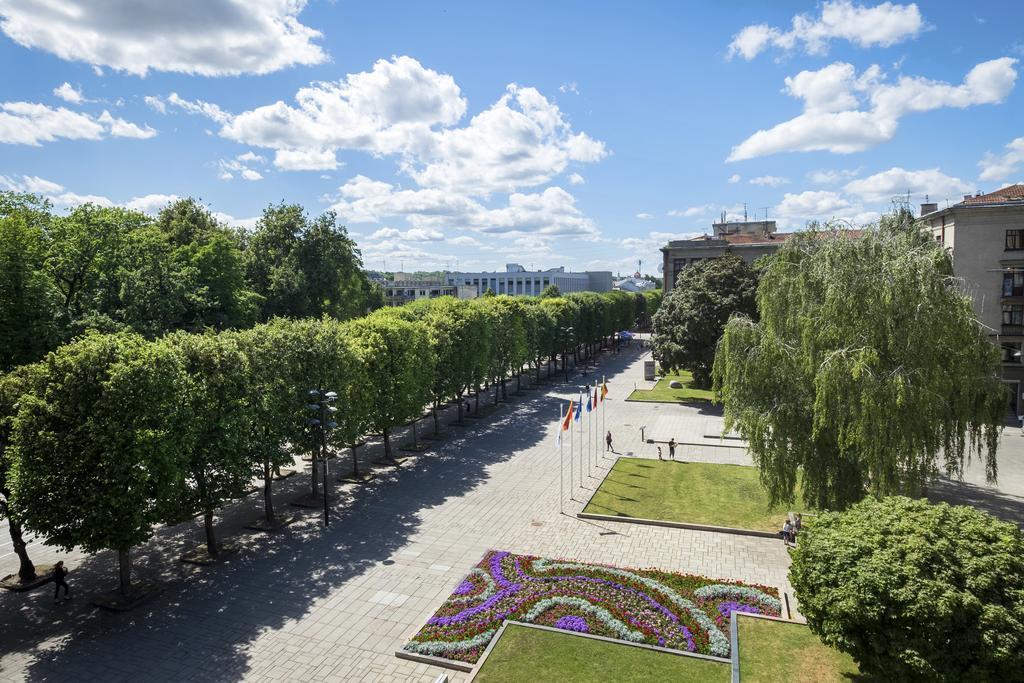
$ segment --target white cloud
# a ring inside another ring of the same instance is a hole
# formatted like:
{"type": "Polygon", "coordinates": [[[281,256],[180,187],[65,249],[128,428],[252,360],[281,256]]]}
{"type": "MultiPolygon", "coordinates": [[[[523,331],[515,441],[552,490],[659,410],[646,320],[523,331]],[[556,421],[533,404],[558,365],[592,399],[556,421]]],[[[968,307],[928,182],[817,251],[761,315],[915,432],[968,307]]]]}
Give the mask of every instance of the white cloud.
{"type": "Polygon", "coordinates": [[[750,184],[763,186],[776,187],[791,183],[788,178],[777,176],[766,175],[753,178],[748,181],[750,184]]]}
{"type": "Polygon", "coordinates": [[[329,150],[301,149],[284,149],[275,151],[274,165],[281,170],[297,171],[308,170],[334,170],[344,165],[336,159],[335,151],[329,150]]]}
{"type": "Polygon", "coordinates": [[[144,103],[161,114],[166,114],[166,106],[163,100],[156,96],[144,96],[144,103]]]}
{"type": "MultiPolygon", "coordinates": [[[[180,97],[176,92],[172,92],[166,99],[166,103],[182,109],[187,113],[206,117],[218,123],[225,124],[231,120],[231,114],[221,109],[218,105],[200,100],[191,101],[180,97]]],[[[146,102],[163,113],[165,109],[164,102],[157,97],[146,97],[146,102]],[[155,105],[150,100],[155,100],[160,105],[155,105]]]]}
{"type": "Polygon", "coordinates": [[[221,222],[233,227],[237,227],[249,230],[253,229],[258,221],[260,220],[260,216],[256,216],[245,218],[237,218],[229,214],[222,212],[212,212],[213,217],[221,222]]]}
{"type": "Polygon", "coordinates": [[[61,99],[74,104],[81,104],[85,99],[80,89],[77,89],[68,82],[65,82],[53,90],[54,95],[61,99]]]}
{"type": "Polygon", "coordinates": [[[99,140],[104,136],[104,127],[90,116],[60,107],[53,108],[43,104],[24,102],[0,102],[0,143],[39,146],[41,142],[51,142],[61,138],[99,140]]]}
{"type": "Polygon", "coordinates": [[[832,0],[823,3],[820,17],[814,17],[804,14],[793,16],[791,30],[785,31],[763,24],[747,26],[735,35],[728,49],[728,58],[740,56],[749,61],[771,46],[786,51],[791,50],[799,44],[808,54],[819,55],[827,53],[830,41],[834,39],[846,40],[862,48],[876,46],[887,47],[916,36],[926,27],[916,4],[902,5],[887,2],[871,7],[853,4],[850,0],[832,0]]]}
{"type": "Polygon", "coordinates": [[[418,242],[427,242],[440,241],[444,239],[444,234],[440,231],[435,229],[421,228],[411,228],[404,233],[404,238],[411,241],[418,242]]]}
{"type": "Polygon", "coordinates": [[[61,192],[64,188],[60,185],[51,181],[35,176],[22,176],[24,187],[24,191],[36,194],[47,195],[61,192]]]}
{"type": "Polygon", "coordinates": [[[0,29],[21,46],[49,51],[64,60],[85,62],[97,68],[103,66],[141,76],[152,70],[212,76],[269,73],[295,65],[319,64],[327,60],[326,52],[313,42],[322,34],[300,23],[298,16],[307,4],[305,0],[145,0],[108,0],[101,2],[90,0],[61,0],[57,2],[40,2],[33,0],[4,0],[0,9],[0,29]]]}
{"type": "Polygon", "coordinates": [[[114,137],[125,137],[139,139],[146,139],[151,138],[157,135],[157,131],[148,126],[142,127],[135,124],[113,116],[106,109],[97,120],[107,126],[110,135],[114,137]]]}
{"type": "Polygon", "coordinates": [[[799,193],[785,193],[783,199],[774,209],[774,214],[778,217],[786,219],[791,218],[808,218],[831,217],[848,212],[853,208],[849,201],[843,197],[840,193],[832,191],[806,191],[799,193]]]}
{"type": "Polygon", "coordinates": [[[572,93],[578,95],[580,94],[577,82],[571,81],[563,84],[559,86],[559,91],[563,93],[572,93]]]}
{"type": "Polygon", "coordinates": [[[732,174],[728,179],[728,183],[733,184],[735,184],[741,181],[742,177],[740,174],[732,174]]]}
{"type": "Polygon", "coordinates": [[[984,181],[1001,181],[1018,171],[1024,164],[1024,137],[1019,137],[1006,144],[1004,154],[994,156],[990,151],[977,164],[981,168],[980,179],[984,181]]]}
{"type": "Polygon", "coordinates": [[[262,180],[263,176],[258,172],[252,169],[246,168],[241,171],[241,177],[246,180],[251,181],[255,181],[262,180]]]}
{"type": "Polygon", "coordinates": [[[654,218],[653,214],[642,212],[637,214],[636,213],[636,218],[642,220],[648,220],[654,218]]]}
{"type": "Polygon", "coordinates": [[[898,166],[865,178],[852,181],[845,185],[844,190],[848,193],[870,202],[889,202],[893,196],[906,194],[917,195],[927,194],[937,198],[958,196],[965,192],[970,191],[971,187],[961,179],[945,175],[937,168],[913,171],[908,171],[898,166]]]}
{"type": "Polygon", "coordinates": [[[674,209],[667,212],[667,215],[675,217],[691,217],[703,215],[715,208],[713,204],[703,204],[705,205],[692,206],[682,210],[674,209]]]}
{"type": "Polygon", "coordinates": [[[463,235],[448,240],[448,243],[457,246],[470,246],[477,247],[482,246],[482,243],[471,236],[463,235]]]}
{"type": "Polygon", "coordinates": [[[237,156],[236,159],[241,162],[248,163],[257,163],[262,164],[266,162],[266,158],[251,151],[249,151],[237,156]]]}
{"type": "Polygon", "coordinates": [[[134,198],[128,201],[124,207],[150,214],[155,214],[171,203],[181,198],[177,195],[171,194],[150,194],[143,196],[134,198]]]}
{"type": "Polygon", "coordinates": [[[901,76],[895,83],[886,83],[880,69],[874,64],[857,77],[852,66],[845,63],[834,63],[816,71],[805,71],[786,79],[786,93],[805,101],[804,113],[769,129],[760,130],[732,149],[727,161],[738,161],[786,151],[812,151],[823,150],[839,153],[857,152],[891,139],[895,134],[900,118],[906,114],[946,107],[965,108],[972,105],[1000,103],[1013,89],[1017,75],[1015,59],[1004,57],[979,64],[972,68],[959,86],[920,77],[901,76]],[[871,105],[866,109],[857,108],[863,104],[871,105]]]}
{"type": "Polygon", "coordinates": [[[814,184],[823,185],[833,185],[850,179],[856,177],[859,173],[861,169],[819,169],[808,174],[808,180],[814,184]]]}
{"type": "Polygon", "coordinates": [[[578,173],[571,173],[568,177],[570,184],[575,185],[581,185],[585,183],[584,177],[578,173]]]}

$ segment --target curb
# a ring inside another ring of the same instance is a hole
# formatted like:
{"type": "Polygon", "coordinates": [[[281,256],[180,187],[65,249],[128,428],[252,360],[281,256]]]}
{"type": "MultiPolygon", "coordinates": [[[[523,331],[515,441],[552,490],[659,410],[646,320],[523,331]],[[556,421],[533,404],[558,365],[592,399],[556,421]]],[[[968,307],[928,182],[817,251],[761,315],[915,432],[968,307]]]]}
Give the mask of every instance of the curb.
{"type": "Polygon", "coordinates": [[[576,516],[581,519],[608,522],[617,522],[685,529],[769,538],[778,539],[778,533],[774,532],[744,529],[661,520],[654,520],[642,518],[616,516],[591,513],[579,512],[576,516]]]}

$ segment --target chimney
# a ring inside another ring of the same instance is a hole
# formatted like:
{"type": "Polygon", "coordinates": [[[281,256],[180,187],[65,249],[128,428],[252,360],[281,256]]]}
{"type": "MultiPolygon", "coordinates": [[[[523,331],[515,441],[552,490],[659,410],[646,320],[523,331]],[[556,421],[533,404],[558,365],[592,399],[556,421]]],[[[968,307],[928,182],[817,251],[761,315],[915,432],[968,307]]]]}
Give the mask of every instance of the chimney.
{"type": "Polygon", "coordinates": [[[923,216],[930,213],[934,212],[938,210],[938,203],[922,203],[920,206],[920,215],[923,216]]]}

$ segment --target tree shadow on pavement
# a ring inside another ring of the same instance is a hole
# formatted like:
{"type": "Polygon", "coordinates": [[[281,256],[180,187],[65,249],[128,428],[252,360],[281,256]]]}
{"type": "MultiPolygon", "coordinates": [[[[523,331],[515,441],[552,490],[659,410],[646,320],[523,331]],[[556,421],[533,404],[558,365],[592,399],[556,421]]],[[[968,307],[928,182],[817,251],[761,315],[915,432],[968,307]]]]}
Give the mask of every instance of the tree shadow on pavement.
{"type": "Polygon", "coordinates": [[[1007,521],[1013,522],[1024,528],[1024,498],[1001,492],[994,488],[954,480],[944,477],[939,477],[932,481],[927,492],[927,498],[933,502],[945,502],[958,505],[970,505],[1007,521]]]}
{"type": "MultiPolygon", "coordinates": [[[[262,515],[262,494],[256,493],[221,509],[217,523],[220,540],[240,543],[242,552],[221,564],[204,569],[182,564],[178,559],[184,549],[203,542],[202,524],[196,521],[159,529],[146,545],[132,550],[135,579],[156,579],[164,584],[162,594],[129,613],[111,614],[87,606],[89,596],[116,586],[116,556],[108,551],[88,556],[71,569],[72,601],[54,607],[49,589],[26,595],[0,594],[0,669],[25,672],[27,680],[237,680],[247,674],[260,675],[249,664],[263,633],[290,629],[302,636],[302,619],[314,605],[379,564],[391,564],[390,558],[422,527],[419,512],[471,491],[489,479],[487,468],[537,444],[546,431],[536,428],[557,413],[558,399],[539,392],[523,395],[507,409],[417,456],[405,467],[384,471],[370,483],[354,488],[333,483],[333,475],[346,470],[346,453],[332,465],[332,523],[326,530],[316,510],[297,512],[301,519],[283,531],[271,534],[247,533],[241,527],[262,515]]],[[[309,486],[308,471],[274,484],[275,508],[280,513],[309,486]]],[[[600,371],[614,374],[636,359],[634,354],[606,355],[600,371]]],[[[300,641],[308,648],[328,648],[334,641],[318,640],[300,641]]],[[[379,443],[360,448],[360,460],[370,460],[379,443]]],[[[275,641],[275,652],[286,647],[275,641]]],[[[545,390],[558,392],[553,382],[545,390]]]]}

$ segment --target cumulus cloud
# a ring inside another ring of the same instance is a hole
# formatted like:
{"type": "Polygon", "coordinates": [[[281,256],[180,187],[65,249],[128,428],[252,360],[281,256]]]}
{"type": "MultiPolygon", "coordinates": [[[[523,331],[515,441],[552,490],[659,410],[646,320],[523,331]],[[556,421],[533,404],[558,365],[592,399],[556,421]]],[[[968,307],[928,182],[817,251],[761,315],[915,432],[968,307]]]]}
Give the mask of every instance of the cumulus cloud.
{"type": "Polygon", "coordinates": [[[649,220],[655,217],[653,215],[649,213],[642,212],[636,214],[636,218],[642,220],[649,220]]]}
{"type": "Polygon", "coordinates": [[[267,160],[262,156],[250,151],[238,155],[232,159],[222,159],[217,162],[218,174],[218,178],[222,180],[232,180],[236,172],[244,179],[250,181],[257,181],[263,179],[263,175],[251,167],[254,165],[265,164],[267,160]]]}
{"type": "Polygon", "coordinates": [[[24,102],[0,102],[0,143],[38,146],[43,142],[51,142],[61,139],[76,139],[99,140],[107,136],[137,138],[147,138],[155,136],[157,132],[148,126],[142,127],[111,115],[105,111],[98,117],[60,107],[52,107],[43,104],[24,102]]]}
{"type": "Polygon", "coordinates": [[[903,5],[887,2],[871,7],[855,4],[849,0],[832,0],[823,3],[820,16],[814,17],[804,14],[793,16],[791,30],[787,31],[764,24],[748,25],[735,35],[728,48],[728,58],[739,56],[750,61],[771,46],[787,52],[801,46],[807,54],[818,55],[827,53],[831,41],[835,39],[848,41],[862,48],[877,46],[887,47],[917,36],[925,27],[924,21],[916,4],[903,5]]]}
{"type": "Polygon", "coordinates": [[[144,102],[160,113],[166,113],[168,104],[178,108],[189,114],[203,116],[212,120],[217,123],[224,124],[231,120],[231,114],[221,109],[218,105],[200,100],[188,100],[173,92],[164,99],[157,96],[144,96],[144,102]]]}
{"type": "Polygon", "coordinates": [[[263,176],[259,172],[252,169],[246,168],[241,171],[241,177],[246,180],[251,181],[255,181],[262,180],[263,176]]]}
{"type": "Polygon", "coordinates": [[[81,104],[85,99],[80,89],[77,89],[68,82],[65,82],[53,90],[53,94],[57,97],[61,99],[74,104],[81,104]]]}
{"type": "Polygon", "coordinates": [[[774,209],[774,214],[779,217],[786,218],[814,218],[826,216],[831,217],[848,212],[853,208],[849,201],[838,192],[830,191],[805,191],[800,193],[785,193],[783,199],[774,209]]]}
{"type": "Polygon", "coordinates": [[[728,183],[733,184],[735,184],[741,181],[742,177],[740,174],[732,174],[728,179],[728,183]]]}
{"type": "Polygon", "coordinates": [[[807,177],[810,182],[820,185],[833,185],[856,177],[859,173],[861,169],[820,169],[809,173],[807,177]]]}
{"type": "Polygon", "coordinates": [[[152,215],[157,213],[169,204],[181,198],[177,195],[171,194],[157,194],[155,193],[133,198],[123,205],[127,208],[152,215]]]}
{"type": "Polygon", "coordinates": [[[1012,174],[1016,173],[1024,164],[1024,137],[1017,137],[1006,145],[1002,154],[996,155],[989,152],[977,163],[981,170],[980,179],[984,181],[1002,181],[1012,174]]]}
{"type": "Polygon", "coordinates": [[[23,47],[42,49],[66,60],[83,62],[143,76],[151,70],[213,76],[268,73],[296,65],[311,65],[326,62],[327,54],[314,42],[322,34],[300,22],[298,16],[307,4],[305,0],[109,0],[102,2],[87,0],[62,0],[54,2],[39,2],[32,0],[4,0],[0,5],[0,30],[23,47]]]}
{"type": "Polygon", "coordinates": [[[961,179],[943,174],[938,168],[910,171],[897,166],[865,178],[852,181],[846,184],[844,189],[847,193],[855,195],[868,202],[881,202],[888,201],[894,196],[909,193],[913,195],[926,194],[937,198],[944,197],[954,197],[970,191],[971,187],[961,179]]]}
{"type": "Polygon", "coordinates": [[[281,170],[294,171],[325,170],[335,170],[344,164],[337,160],[335,151],[329,150],[305,149],[283,149],[275,151],[274,165],[281,170]]]}
{"type": "Polygon", "coordinates": [[[836,153],[858,152],[891,139],[895,134],[900,119],[906,114],[946,107],[964,108],[975,105],[1000,103],[1011,92],[1017,76],[1016,59],[1006,57],[981,63],[972,68],[959,85],[917,77],[900,76],[896,83],[887,83],[878,65],[871,66],[858,77],[852,64],[834,63],[816,71],[804,71],[785,80],[787,93],[804,101],[804,112],[797,117],[768,129],[758,131],[732,149],[727,161],[737,161],[788,151],[830,151],[836,153]]]}
{"type": "Polygon", "coordinates": [[[766,175],[753,178],[748,181],[750,184],[762,186],[777,187],[791,183],[788,178],[777,176],[766,175]]]}
{"type": "Polygon", "coordinates": [[[667,215],[674,217],[691,217],[703,215],[715,208],[713,204],[704,204],[702,205],[694,206],[683,209],[675,209],[667,211],[667,215]]]}
{"type": "Polygon", "coordinates": [[[571,173],[568,177],[570,184],[575,185],[581,185],[585,183],[584,177],[578,173],[571,173]]]}

